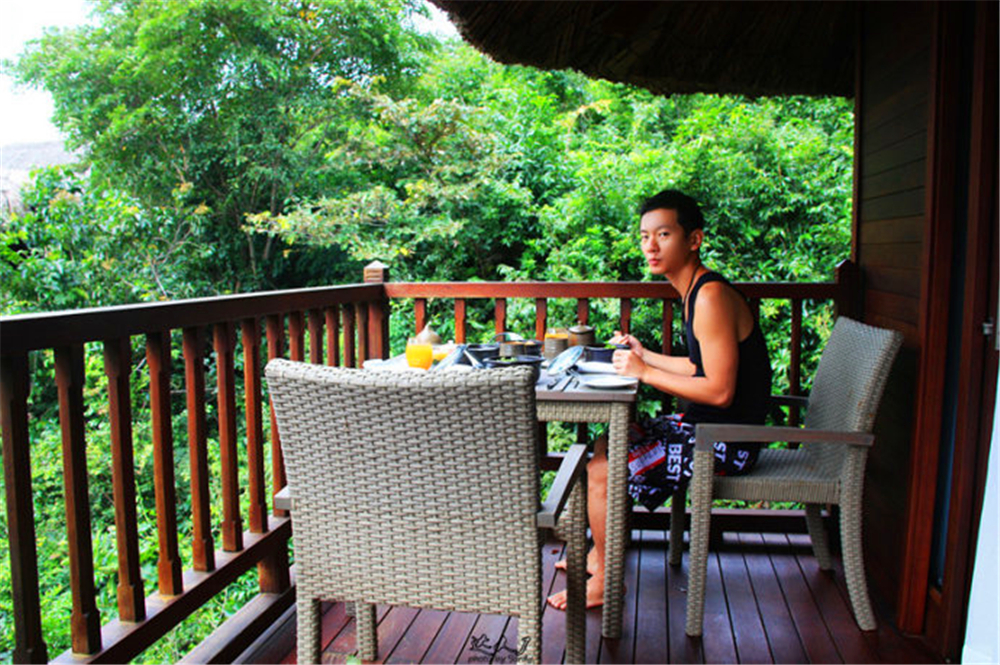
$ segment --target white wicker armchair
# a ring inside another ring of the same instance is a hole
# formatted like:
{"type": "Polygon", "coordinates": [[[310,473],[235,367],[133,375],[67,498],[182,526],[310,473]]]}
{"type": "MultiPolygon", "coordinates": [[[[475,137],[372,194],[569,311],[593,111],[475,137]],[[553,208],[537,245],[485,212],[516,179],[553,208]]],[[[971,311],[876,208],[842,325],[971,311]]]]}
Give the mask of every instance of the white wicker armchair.
{"type": "Polygon", "coordinates": [[[567,661],[582,662],[585,654],[584,586],[585,582],[585,447],[575,447],[567,456],[544,506],[539,506],[537,428],[534,385],[529,367],[460,373],[403,373],[334,368],[274,359],[265,368],[282,440],[292,505],[297,577],[298,662],[319,662],[321,654],[318,611],[320,598],[356,602],[358,656],[368,661],[377,658],[373,603],[519,616],[519,661],[540,661],[542,599],[539,526],[558,528],[569,543],[567,638],[567,661]]]}
{"type": "MultiPolygon", "coordinates": [[[[806,522],[820,569],[830,569],[832,564],[819,511],[824,504],[839,504],[842,552],[846,581],[856,620],[863,631],[876,629],[867,589],[862,551],[862,497],[866,457],[875,437],[871,433],[887,379],[902,340],[902,334],[865,325],[844,317],[838,318],[821,358],[808,400],[804,428],[714,424],[697,425],[694,471],[690,489],[692,500],[690,570],[687,605],[686,634],[697,637],[702,634],[705,582],[712,499],[795,501],[806,504],[806,522]],[[801,441],[803,445],[795,450],[763,449],[754,470],[744,476],[713,476],[713,443],[717,441],[744,442],[801,441]]],[[[671,528],[670,563],[679,565],[682,543],[682,528],[671,528]]]]}

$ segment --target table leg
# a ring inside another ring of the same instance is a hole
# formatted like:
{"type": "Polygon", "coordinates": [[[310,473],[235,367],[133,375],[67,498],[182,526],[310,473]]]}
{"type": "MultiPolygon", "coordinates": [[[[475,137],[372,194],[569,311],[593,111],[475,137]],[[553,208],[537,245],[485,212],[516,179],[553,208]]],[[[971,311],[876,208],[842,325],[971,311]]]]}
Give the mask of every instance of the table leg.
{"type": "Polygon", "coordinates": [[[622,630],[622,618],[624,595],[624,568],[628,501],[627,486],[627,431],[629,419],[629,405],[624,403],[612,405],[608,439],[608,486],[606,527],[607,533],[605,564],[605,584],[602,626],[602,636],[611,639],[620,638],[622,630]]]}

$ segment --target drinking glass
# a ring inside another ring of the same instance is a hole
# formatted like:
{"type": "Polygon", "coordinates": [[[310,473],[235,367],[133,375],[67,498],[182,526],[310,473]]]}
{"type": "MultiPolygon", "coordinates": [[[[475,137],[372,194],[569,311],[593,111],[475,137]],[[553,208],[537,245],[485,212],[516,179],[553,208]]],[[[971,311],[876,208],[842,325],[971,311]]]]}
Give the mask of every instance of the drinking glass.
{"type": "Polygon", "coordinates": [[[407,362],[410,367],[419,367],[426,370],[430,368],[433,362],[433,349],[431,344],[427,343],[418,343],[415,338],[410,338],[407,343],[405,353],[407,362]]]}

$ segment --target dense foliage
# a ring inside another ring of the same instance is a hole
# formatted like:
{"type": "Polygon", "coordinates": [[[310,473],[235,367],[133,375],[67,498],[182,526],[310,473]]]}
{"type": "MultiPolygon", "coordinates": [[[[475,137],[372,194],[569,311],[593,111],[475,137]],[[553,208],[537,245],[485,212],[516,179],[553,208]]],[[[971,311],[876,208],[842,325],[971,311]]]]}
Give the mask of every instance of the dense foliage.
{"type": "MultiPolygon", "coordinates": [[[[325,0],[295,4],[286,0],[101,0],[93,26],[48,33],[13,66],[21,80],[45,86],[55,97],[58,124],[85,153],[85,170],[42,170],[23,194],[24,210],[0,222],[0,311],[7,314],[191,297],[236,291],[358,281],[362,264],[376,257],[390,265],[394,280],[647,280],[638,246],[636,207],[643,198],[667,186],[687,191],[703,202],[709,226],[704,261],[737,281],[827,281],[849,252],[853,116],[848,100],[697,95],[666,97],[576,74],[498,65],[460,42],[439,43],[413,30],[411,17],[421,7],[406,0],[325,0]]],[[[46,638],[52,657],[68,646],[67,557],[61,500],[61,458],[51,353],[32,356],[32,459],[46,638]]],[[[100,345],[87,345],[88,441],[99,603],[105,622],[113,616],[116,577],[104,376],[100,345]]],[[[135,341],[132,384],[143,575],[149,593],[155,587],[155,534],[147,387],[139,339],[135,341]]],[[[141,656],[144,662],[176,661],[255,591],[253,573],[141,656]]],[[[781,303],[760,306],[780,389],[787,383],[789,312],[781,303]]],[[[806,303],[804,376],[809,377],[832,314],[828,303],[806,303]]],[[[9,658],[13,637],[8,558],[0,558],[0,659],[9,658]]],[[[632,327],[650,346],[659,343],[659,303],[636,302],[632,327]]],[[[174,371],[175,459],[186,458],[183,370],[174,371]]],[[[595,299],[590,315],[601,337],[612,333],[619,303],[595,299]]],[[[492,303],[470,302],[469,322],[473,339],[490,335],[492,303]]],[[[526,333],[533,329],[533,302],[512,300],[508,305],[509,328],[526,333]]],[[[391,320],[395,349],[412,328],[412,302],[399,302],[391,320]]],[[[451,332],[450,302],[430,302],[431,321],[445,336],[451,332]]],[[[550,302],[549,321],[568,324],[575,315],[575,302],[550,302]]],[[[189,529],[190,510],[181,491],[181,533],[189,529]]],[[[211,431],[209,445],[217,474],[217,432],[211,431]]],[[[185,464],[179,463],[178,487],[186,487],[185,464]]],[[[6,516],[0,516],[0,539],[6,539],[6,516]]]]}

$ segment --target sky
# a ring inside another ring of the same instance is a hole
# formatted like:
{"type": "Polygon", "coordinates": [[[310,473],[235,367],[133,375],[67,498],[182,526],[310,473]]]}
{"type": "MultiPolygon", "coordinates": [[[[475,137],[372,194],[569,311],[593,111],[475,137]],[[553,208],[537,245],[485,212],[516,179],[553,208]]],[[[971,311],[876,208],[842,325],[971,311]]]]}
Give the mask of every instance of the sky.
{"type": "MultiPolygon", "coordinates": [[[[89,20],[89,3],[84,0],[1,0],[0,5],[0,59],[12,59],[21,53],[27,41],[41,36],[46,27],[70,27],[83,24],[89,20]]],[[[0,145],[62,140],[62,136],[50,120],[53,113],[51,96],[46,91],[16,86],[5,70],[0,75],[0,145]]],[[[440,36],[452,36],[458,34],[442,12],[429,5],[434,19],[420,27],[440,36]]]]}

